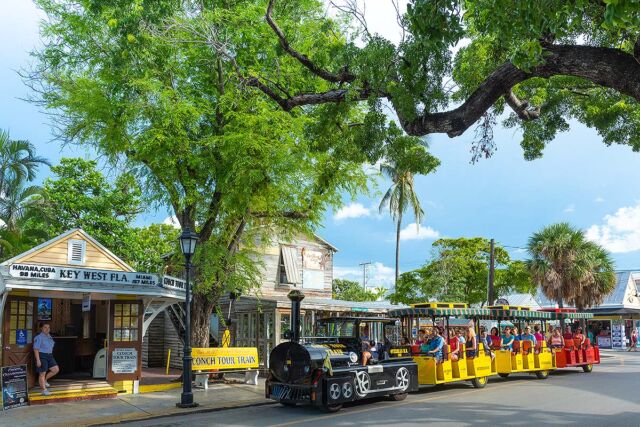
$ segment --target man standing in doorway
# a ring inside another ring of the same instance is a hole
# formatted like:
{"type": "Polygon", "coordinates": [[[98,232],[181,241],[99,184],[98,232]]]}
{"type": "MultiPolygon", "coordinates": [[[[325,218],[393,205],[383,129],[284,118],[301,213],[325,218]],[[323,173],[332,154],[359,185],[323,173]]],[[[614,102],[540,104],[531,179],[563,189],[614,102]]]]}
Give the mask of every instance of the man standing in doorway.
{"type": "Polygon", "coordinates": [[[51,394],[48,388],[51,385],[47,381],[59,372],[59,367],[52,354],[55,343],[53,339],[50,335],[50,324],[42,322],[40,326],[42,331],[34,338],[33,347],[39,379],[39,383],[42,395],[47,396],[51,394]]]}

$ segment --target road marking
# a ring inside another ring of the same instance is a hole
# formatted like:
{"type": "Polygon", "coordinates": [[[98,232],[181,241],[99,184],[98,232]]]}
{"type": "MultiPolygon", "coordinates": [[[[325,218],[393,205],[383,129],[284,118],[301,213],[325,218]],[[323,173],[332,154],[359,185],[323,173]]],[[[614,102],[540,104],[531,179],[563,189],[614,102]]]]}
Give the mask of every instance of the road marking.
{"type": "MultiPolygon", "coordinates": [[[[322,420],[325,420],[342,416],[354,414],[358,414],[378,410],[385,409],[384,407],[376,406],[370,406],[370,407],[348,411],[343,413],[338,413],[330,415],[309,417],[284,423],[270,425],[269,427],[281,427],[290,426],[307,422],[322,420]]],[[[393,407],[403,406],[407,405],[446,398],[450,398],[468,394],[479,390],[472,389],[466,390],[457,393],[445,393],[414,400],[410,400],[399,403],[394,403],[393,407]]],[[[515,384],[509,383],[492,385],[490,390],[507,387],[507,386],[511,387],[515,384]]]]}

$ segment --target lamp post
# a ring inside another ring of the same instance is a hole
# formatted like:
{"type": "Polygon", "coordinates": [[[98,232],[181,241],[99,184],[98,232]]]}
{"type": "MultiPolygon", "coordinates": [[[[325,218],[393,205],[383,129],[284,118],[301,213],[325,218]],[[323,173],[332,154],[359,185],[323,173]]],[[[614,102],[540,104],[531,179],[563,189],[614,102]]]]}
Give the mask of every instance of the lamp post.
{"type": "Polygon", "coordinates": [[[199,405],[193,401],[191,374],[192,366],[192,358],[190,322],[190,309],[191,305],[190,282],[191,258],[195,251],[198,235],[188,227],[185,227],[180,236],[180,243],[182,252],[185,258],[186,280],[185,290],[186,294],[184,306],[184,324],[185,331],[183,353],[183,389],[180,402],[175,405],[181,408],[192,408],[199,405]]]}

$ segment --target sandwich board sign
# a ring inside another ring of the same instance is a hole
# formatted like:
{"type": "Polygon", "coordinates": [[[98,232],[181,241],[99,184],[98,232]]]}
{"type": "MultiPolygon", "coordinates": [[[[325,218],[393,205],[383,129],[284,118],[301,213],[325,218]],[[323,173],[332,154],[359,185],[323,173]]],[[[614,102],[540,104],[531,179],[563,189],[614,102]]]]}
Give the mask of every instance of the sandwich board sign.
{"type": "Polygon", "coordinates": [[[27,374],[27,365],[17,365],[15,366],[7,366],[1,368],[1,378],[2,406],[3,410],[6,410],[29,405],[27,374]]]}

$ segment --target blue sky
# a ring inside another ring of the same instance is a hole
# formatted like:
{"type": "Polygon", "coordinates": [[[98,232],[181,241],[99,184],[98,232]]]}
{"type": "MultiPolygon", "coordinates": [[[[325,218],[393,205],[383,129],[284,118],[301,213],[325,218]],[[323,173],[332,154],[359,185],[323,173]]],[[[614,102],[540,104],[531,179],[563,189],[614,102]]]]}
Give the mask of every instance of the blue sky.
{"type": "MultiPolygon", "coordinates": [[[[441,135],[431,136],[431,150],[443,163],[435,174],[417,178],[416,185],[427,216],[418,233],[413,226],[404,230],[401,248],[401,272],[420,266],[430,254],[432,241],[438,237],[481,236],[494,238],[503,245],[523,247],[531,233],[550,223],[566,220],[588,231],[589,237],[602,244],[612,252],[618,268],[640,268],[640,155],[623,146],[606,147],[596,132],[574,123],[570,132],[560,134],[546,150],[542,159],[531,162],[523,161],[519,134],[512,130],[496,129],[495,138],[499,151],[491,158],[471,166],[469,152],[473,131],[454,139],[441,135]]],[[[9,130],[13,138],[28,139],[37,146],[38,153],[51,159],[54,164],[63,156],[92,157],[91,153],[79,147],[61,148],[52,138],[48,117],[32,105],[21,100],[30,94],[15,71],[28,66],[30,60],[28,52],[38,45],[38,12],[29,1],[0,0],[3,12],[0,18],[0,128],[9,130]]],[[[327,213],[320,235],[340,249],[335,258],[335,276],[360,280],[362,271],[358,263],[372,261],[370,285],[390,285],[393,280],[394,250],[394,225],[388,215],[378,215],[377,210],[380,194],[389,183],[379,180],[377,194],[346,201],[341,211],[327,213]]],[[[386,6],[367,10],[371,28],[393,38],[396,31],[384,25],[392,9],[386,6]]],[[[140,218],[141,223],[164,220],[166,212],[149,212],[140,218]]],[[[525,255],[520,249],[509,248],[514,257],[521,258],[525,255]]],[[[408,226],[414,220],[409,216],[403,225],[408,226]]]]}

